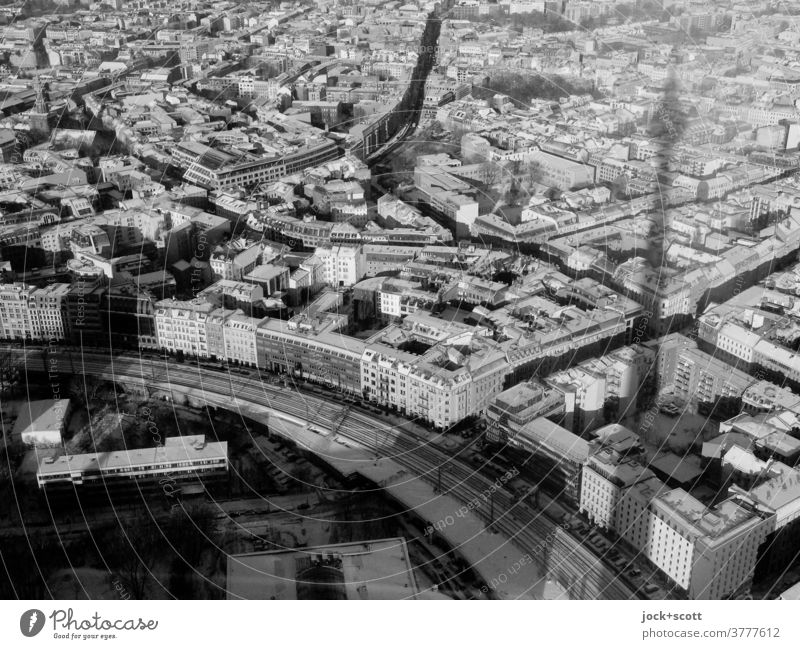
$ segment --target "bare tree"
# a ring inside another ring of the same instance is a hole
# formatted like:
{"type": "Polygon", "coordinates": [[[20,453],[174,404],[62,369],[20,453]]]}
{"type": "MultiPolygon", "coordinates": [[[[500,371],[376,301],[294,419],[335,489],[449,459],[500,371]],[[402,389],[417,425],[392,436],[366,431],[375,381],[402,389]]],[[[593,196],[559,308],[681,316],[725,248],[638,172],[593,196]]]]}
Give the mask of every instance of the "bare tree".
{"type": "Polygon", "coordinates": [[[481,164],[481,173],[485,184],[491,186],[502,180],[503,168],[494,161],[487,160],[481,164]]]}
{"type": "Polygon", "coordinates": [[[120,526],[113,531],[104,547],[107,563],[117,569],[121,577],[134,599],[143,599],[146,595],[154,564],[161,554],[163,539],[155,522],[150,519],[150,514],[144,511],[128,520],[121,521],[120,526]]]}
{"type": "Polygon", "coordinates": [[[15,386],[19,383],[20,377],[20,362],[11,349],[2,349],[0,352],[0,395],[4,394],[7,388],[13,393],[15,386]]]}

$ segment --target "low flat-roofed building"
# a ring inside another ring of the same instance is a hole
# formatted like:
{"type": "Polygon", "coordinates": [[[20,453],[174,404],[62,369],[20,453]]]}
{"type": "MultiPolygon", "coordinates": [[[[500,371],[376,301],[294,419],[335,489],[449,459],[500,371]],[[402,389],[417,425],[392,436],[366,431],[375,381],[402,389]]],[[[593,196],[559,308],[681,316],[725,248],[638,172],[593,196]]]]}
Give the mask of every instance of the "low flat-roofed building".
{"type": "Polygon", "coordinates": [[[98,453],[67,455],[42,458],[37,471],[37,482],[40,488],[49,489],[63,487],[67,488],[96,486],[101,489],[120,487],[138,486],[142,483],[156,483],[165,477],[175,484],[182,481],[215,479],[227,475],[228,467],[227,442],[207,442],[202,434],[189,436],[167,438],[163,444],[155,447],[98,453]]]}
{"type": "Polygon", "coordinates": [[[797,465],[800,460],[800,440],[798,440],[787,433],[776,431],[755,442],[755,451],[758,456],[764,459],[773,458],[791,466],[797,465]]]}
{"type": "Polygon", "coordinates": [[[11,436],[24,444],[40,447],[56,446],[61,444],[70,410],[70,401],[66,399],[29,401],[21,407],[11,436]]]}
{"type": "Polygon", "coordinates": [[[500,393],[493,401],[485,413],[488,420],[493,424],[488,433],[489,437],[496,441],[502,441],[511,436],[523,426],[541,417],[548,417],[559,418],[563,416],[565,407],[562,393],[552,387],[542,384],[535,380],[518,384],[500,393]]]}
{"type": "Polygon", "coordinates": [[[227,599],[284,600],[332,600],[417,599],[418,589],[405,538],[391,538],[366,542],[348,543],[290,550],[283,550],[230,555],[227,564],[227,599]]]}

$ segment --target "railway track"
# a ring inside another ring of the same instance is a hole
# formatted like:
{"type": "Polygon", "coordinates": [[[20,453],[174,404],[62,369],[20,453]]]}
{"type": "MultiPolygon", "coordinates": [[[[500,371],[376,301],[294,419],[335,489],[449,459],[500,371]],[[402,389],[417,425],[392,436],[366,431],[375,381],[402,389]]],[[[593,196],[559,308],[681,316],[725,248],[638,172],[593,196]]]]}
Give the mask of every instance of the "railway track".
{"type": "MultiPolygon", "coordinates": [[[[78,359],[70,352],[60,352],[61,361],[55,366],[58,373],[70,373],[70,369],[116,382],[140,382],[148,387],[167,390],[181,387],[207,392],[213,401],[231,399],[229,409],[236,410],[235,399],[270,408],[330,430],[396,463],[411,473],[413,480],[421,479],[441,487],[441,493],[465,503],[483,502],[472,512],[486,521],[487,527],[503,534],[523,552],[528,552],[565,586],[573,598],[626,599],[636,598],[634,589],[598,557],[540,511],[530,507],[458,457],[453,457],[413,431],[401,430],[375,417],[371,417],[345,404],[333,403],[321,397],[298,393],[293,390],[262,381],[256,376],[249,378],[204,367],[180,364],[162,359],[111,357],[93,353],[82,353],[78,359]],[[493,493],[493,508],[486,506],[485,493],[493,493]]],[[[45,359],[40,351],[18,350],[25,354],[26,372],[45,371],[45,359]]]]}

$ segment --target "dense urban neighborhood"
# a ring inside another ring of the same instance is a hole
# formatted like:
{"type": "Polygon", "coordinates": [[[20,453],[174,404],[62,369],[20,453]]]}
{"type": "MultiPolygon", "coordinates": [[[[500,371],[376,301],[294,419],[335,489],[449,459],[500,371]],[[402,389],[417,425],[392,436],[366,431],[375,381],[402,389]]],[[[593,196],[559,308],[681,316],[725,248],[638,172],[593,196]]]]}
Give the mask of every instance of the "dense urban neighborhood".
{"type": "Polygon", "coordinates": [[[193,0],[17,0],[0,5],[0,594],[5,599],[545,599],[694,600],[800,599],[800,1],[716,0],[317,0],[236,2],[193,0]]]}

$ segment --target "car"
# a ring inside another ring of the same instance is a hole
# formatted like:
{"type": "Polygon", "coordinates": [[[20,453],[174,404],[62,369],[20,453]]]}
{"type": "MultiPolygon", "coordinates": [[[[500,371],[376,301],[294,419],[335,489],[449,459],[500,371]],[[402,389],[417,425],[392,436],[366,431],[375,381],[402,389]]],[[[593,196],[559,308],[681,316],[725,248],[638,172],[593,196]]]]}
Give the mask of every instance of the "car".
{"type": "Polygon", "coordinates": [[[653,584],[648,583],[644,585],[643,589],[646,594],[652,594],[658,591],[659,587],[653,584]]]}
{"type": "Polygon", "coordinates": [[[634,568],[630,570],[627,573],[629,577],[637,577],[641,575],[641,571],[638,568],[634,568]]]}

